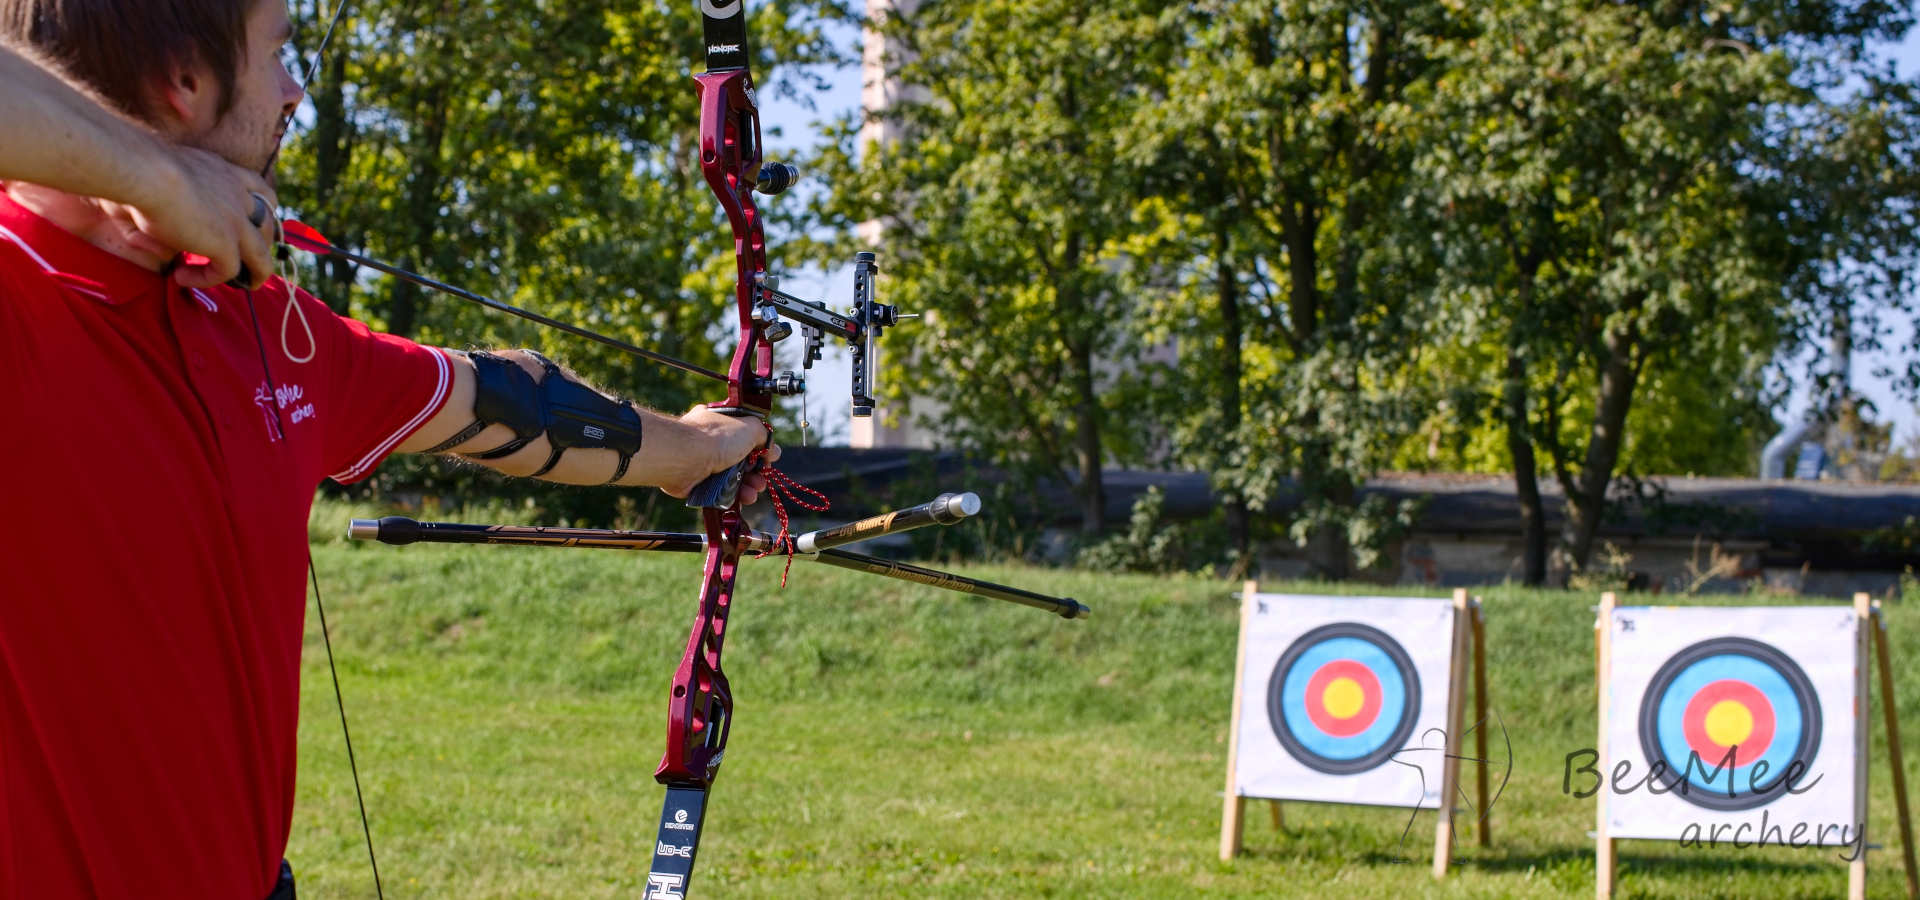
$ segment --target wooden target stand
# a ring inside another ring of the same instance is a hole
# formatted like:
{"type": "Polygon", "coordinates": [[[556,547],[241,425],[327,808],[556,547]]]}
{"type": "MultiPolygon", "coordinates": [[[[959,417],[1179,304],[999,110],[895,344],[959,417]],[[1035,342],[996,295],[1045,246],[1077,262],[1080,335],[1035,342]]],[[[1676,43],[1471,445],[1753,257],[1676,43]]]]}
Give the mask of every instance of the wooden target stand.
{"type": "MultiPolygon", "coordinates": [[[[1478,844],[1483,847],[1491,847],[1491,826],[1488,807],[1489,784],[1486,718],[1487,701],[1484,647],[1484,621],[1479,601],[1462,588],[1451,594],[1454,611],[1445,749],[1440,796],[1445,799],[1437,817],[1432,866],[1432,877],[1443,878],[1449,869],[1454,843],[1453,799],[1459,789],[1459,766],[1462,756],[1462,718],[1470,657],[1475,719],[1475,758],[1479,763],[1477,772],[1478,844]]],[[[1254,607],[1258,582],[1244,581],[1231,713],[1219,856],[1222,861],[1232,860],[1242,849],[1247,796],[1240,795],[1235,778],[1239,745],[1247,635],[1254,607]]],[[[1269,799],[1271,822],[1276,833],[1284,830],[1281,799],[1269,799]]]]}
{"type": "MultiPolygon", "coordinates": [[[[1855,731],[1855,795],[1856,821],[1867,822],[1870,731],[1871,725],[1868,671],[1870,657],[1877,659],[1883,719],[1888,739],[1889,759],[1903,858],[1907,897],[1920,899],[1920,871],[1917,871],[1887,639],[1885,621],[1877,602],[1866,593],[1856,593],[1852,599],[1857,622],[1855,685],[1858,726],[1855,731]]],[[[1609,735],[1607,684],[1611,675],[1611,617],[1618,600],[1613,592],[1603,593],[1595,625],[1598,708],[1597,772],[1608,772],[1612,763],[1607,754],[1609,735]]],[[[1612,898],[1617,872],[1616,838],[1609,836],[1608,791],[1603,787],[1597,795],[1596,830],[1596,896],[1601,900],[1612,898]]],[[[1863,834],[1860,854],[1848,863],[1848,900],[1864,900],[1866,893],[1867,842],[1863,834]]]]}

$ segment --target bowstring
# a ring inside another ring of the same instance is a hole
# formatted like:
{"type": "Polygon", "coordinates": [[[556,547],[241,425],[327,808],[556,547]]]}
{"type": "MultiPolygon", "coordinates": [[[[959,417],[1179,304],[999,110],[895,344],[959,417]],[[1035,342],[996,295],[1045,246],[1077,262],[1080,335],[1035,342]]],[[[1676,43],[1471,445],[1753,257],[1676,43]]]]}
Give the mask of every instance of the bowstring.
{"type": "MultiPolygon", "coordinates": [[[[334,692],[365,842],[378,899],[384,900],[384,890],[379,871],[362,784],[358,774],[356,753],[353,748],[345,705],[316,566],[309,547],[307,558],[310,581],[320,622],[331,682],[334,692]]],[[[321,39],[310,56],[300,79],[302,95],[307,93],[317,72],[323,52],[331,40],[348,4],[348,0],[337,0],[321,39]]],[[[246,294],[256,342],[271,392],[275,389],[261,338],[258,317],[253,305],[252,290],[247,290],[246,294]]],[[[287,278],[289,309],[298,309],[292,279],[287,278]]],[[[283,312],[281,335],[283,353],[294,356],[285,345],[287,321],[283,312]]],[[[288,112],[282,124],[282,133],[287,132],[297,109],[288,112]]],[[[261,176],[269,178],[278,154],[268,162],[261,176]]],[[[311,340],[311,329],[301,312],[302,324],[306,326],[311,340]]],[[[273,410],[277,418],[279,412],[276,404],[273,410]]]]}
{"type": "Polygon", "coordinates": [[[377,864],[368,815],[361,784],[357,771],[357,762],[351,741],[346,711],[330,639],[330,634],[315,565],[310,547],[308,553],[309,572],[321,625],[331,679],[335,694],[357,802],[376,890],[376,897],[384,900],[384,892],[377,864]]]}
{"type": "MultiPolygon", "coordinates": [[[[334,690],[360,816],[378,898],[384,900],[383,886],[379,875],[368,814],[357,769],[357,761],[352,745],[342,691],[330,639],[330,633],[311,547],[307,547],[307,559],[310,579],[313,589],[316,608],[319,615],[332,685],[334,690]]],[[[245,294],[253,334],[270,398],[269,407],[273,415],[275,429],[284,441],[286,435],[277,400],[279,390],[265,351],[252,289],[246,289],[245,294]]],[[[290,305],[298,302],[289,283],[287,301],[290,305]]]]}

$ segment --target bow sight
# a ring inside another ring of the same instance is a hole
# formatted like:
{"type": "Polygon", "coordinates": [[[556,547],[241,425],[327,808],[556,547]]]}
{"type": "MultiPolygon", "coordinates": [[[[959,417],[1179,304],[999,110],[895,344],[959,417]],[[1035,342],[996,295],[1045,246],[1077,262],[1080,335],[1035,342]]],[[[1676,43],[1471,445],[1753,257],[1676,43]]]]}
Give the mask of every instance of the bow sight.
{"type": "MultiPolygon", "coordinates": [[[[877,342],[885,328],[918,315],[898,313],[897,308],[875,300],[874,279],[878,269],[874,252],[857,252],[854,268],[854,303],[847,318],[828,311],[823,301],[809,301],[778,290],[779,278],[768,273],[756,276],[754,310],[768,341],[778,344],[792,334],[792,328],[782,317],[800,322],[803,339],[802,369],[809,369],[821,356],[827,333],[844,340],[851,356],[851,414],[856,417],[871,417],[874,405],[874,366],[877,342]]],[[[805,392],[806,380],[790,371],[764,380],[761,386],[767,393],[782,397],[805,392]]]]}
{"type": "MultiPolygon", "coordinates": [[[[884,330],[902,319],[918,318],[917,314],[900,314],[896,307],[877,302],[873,278],[879,271],[874,251],[858,251],[854,265],[854,302],[846,318],[828,311],[824,301],[811,301],[780,291],[778,277],[764,271],[753,274],[753,315],[768,343],[778,344],[792,335],[792,328],[782,317],[800,322],[803,340],[801,369],[808,370],[820,359],[826,335],[830,333],[845,341],[851,357],[851,416],[870,417],[874,407],[874,365],[877,342],[884,330]]],[[[753,187],[756,192],[769,195],[780,194],[799,181],[799,170],[788,163],[766,163],[759,168],[753,187]]],[[[756,379],[751,390],[775,396],[789,396],[806,392],[806,377],[789,371],[756,379]]],[[[757,133],[757,120],[754,129],[740,128],[740,134],[757,133]]]]}

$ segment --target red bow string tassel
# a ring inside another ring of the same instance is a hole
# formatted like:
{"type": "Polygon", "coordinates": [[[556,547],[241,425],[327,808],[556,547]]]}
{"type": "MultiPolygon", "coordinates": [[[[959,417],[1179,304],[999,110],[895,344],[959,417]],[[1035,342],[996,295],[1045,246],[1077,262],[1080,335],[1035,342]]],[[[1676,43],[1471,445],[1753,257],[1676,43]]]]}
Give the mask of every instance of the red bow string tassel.
{"type": "MultiPolygon", "coordinates": [[[[763,471],[767,484],[766,495],[775,512],[780,527],[772,543],[774,549],[757,553],[754,558],[762,558],[776,552],[784,552],[787,558],[781,581],[782,588],[786,587],[796,549],[794,538],[791,532],[787,503],[815,512],[826,512],[831,504],[825,495],[794,480],[785,473],[768,465],[763,471]],[[804,498],[802,494],[810,496],[811,500],[804,498]]],[[[761,450],[754,453],[756,460],[766,452],[761,450]]]]}

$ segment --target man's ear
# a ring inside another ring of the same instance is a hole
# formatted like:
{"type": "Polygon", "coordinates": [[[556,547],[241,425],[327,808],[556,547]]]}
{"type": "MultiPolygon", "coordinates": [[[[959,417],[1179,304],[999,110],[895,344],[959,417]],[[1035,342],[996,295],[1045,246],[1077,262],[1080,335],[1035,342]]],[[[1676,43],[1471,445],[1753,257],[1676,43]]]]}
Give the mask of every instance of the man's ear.
{"type": "Polygon", "coordinates": [[[217,106],[217,98],[212,95],[218,89],[215,81],[196,61],[171,65],[165,70],[164,79],[160,82],[155,112],[160,113],[166,124],[193,130],[203,118],[212,116],[217,106]]]}

